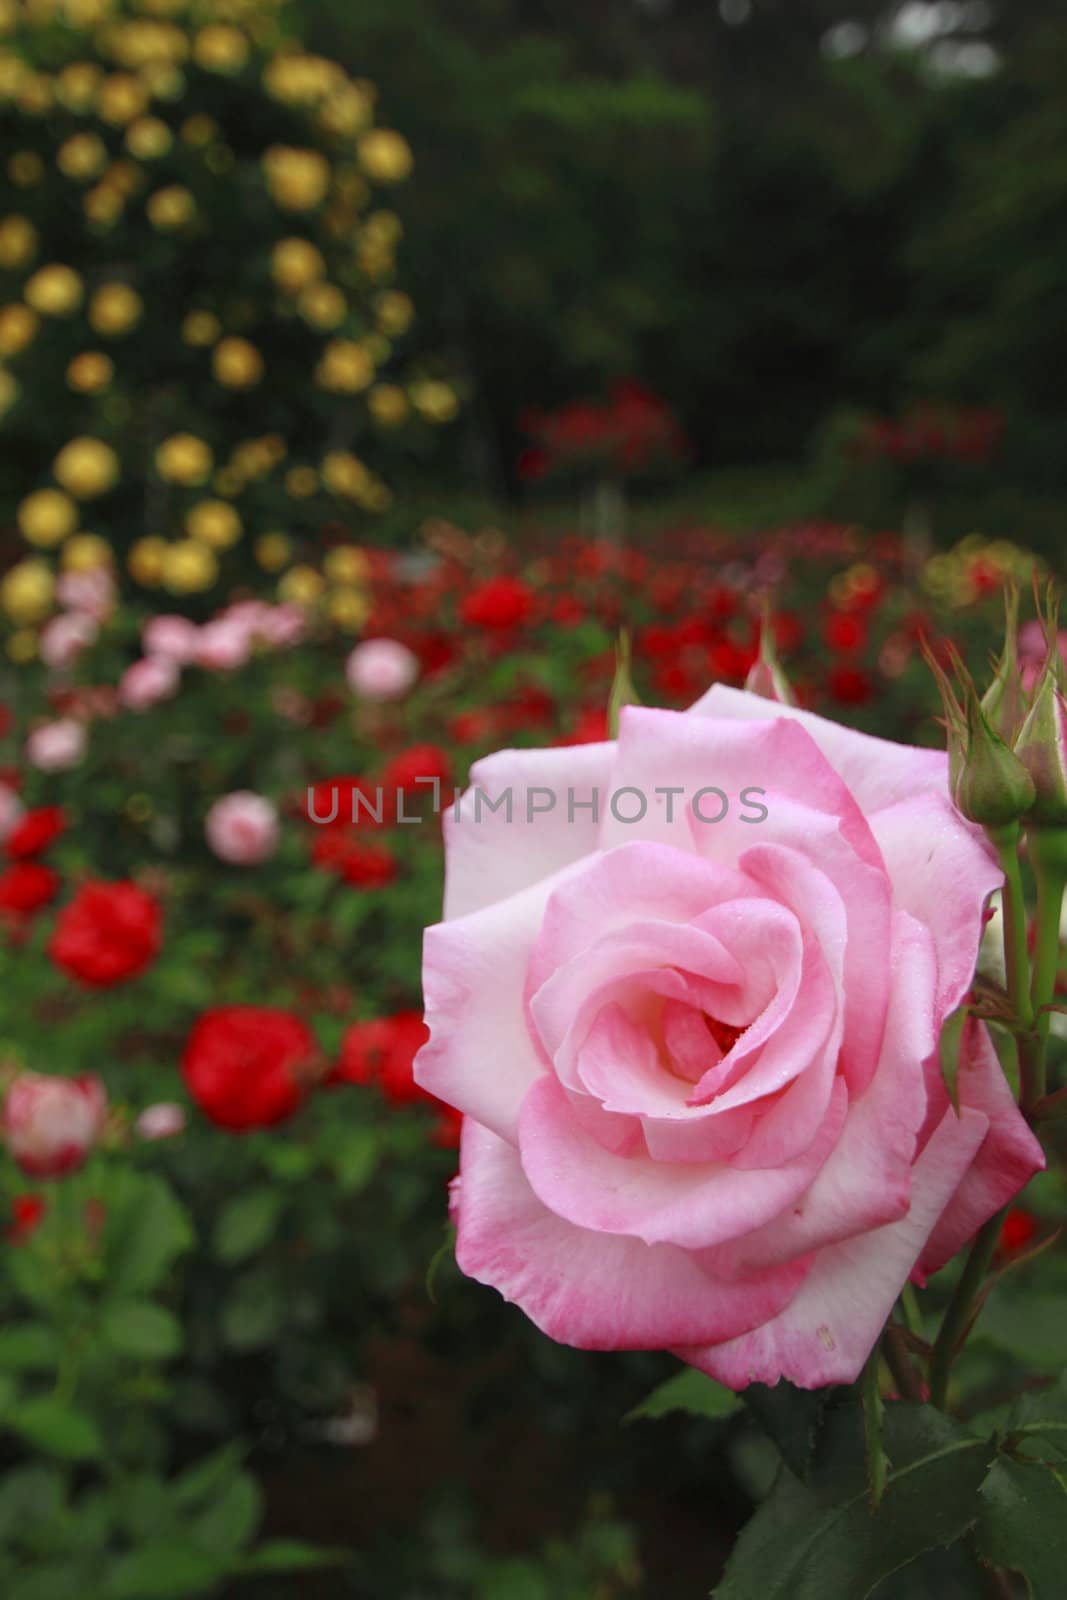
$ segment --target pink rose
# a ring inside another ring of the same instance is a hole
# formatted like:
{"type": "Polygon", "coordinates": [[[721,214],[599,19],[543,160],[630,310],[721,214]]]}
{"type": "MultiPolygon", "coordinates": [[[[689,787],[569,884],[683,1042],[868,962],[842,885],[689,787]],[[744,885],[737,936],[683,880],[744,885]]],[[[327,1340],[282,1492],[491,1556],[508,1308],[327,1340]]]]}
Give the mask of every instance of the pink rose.
{"type": "Polygon", "coordinates": [[[4,1101],[1,1129],[13,1158],[24,1172],[40,1178],[56,1178],[81,1166],[103,1129],[107,1112],[107,1097],[103,1083],[96,1077],[67,1078],[24,1071],[12,1082],[4,1101]]]}
{"type": "Polygon", "coordinates": [[[106,567],[97,567],[86,571],[64,573],[56,583],[56,597],[61,605],[71,611],[86,613],[99,622],[104,621],[114,609],[116,601],[115,583],[106,567]]]}
{"type": "Polygon", "coordinates": [[[219,617],[199,628],[195,657],[197,664],[210,670],[221,671],[235,670],[245,664],[249,658],[251,647],[249,632],[241,622],[219,617]]]}
{"type": "Polygon", "coordinates": [[[973,1026],[956,1115],[944,1088],[935,1051],[942,1023],[971,987],[986,901],[1001,879],[984,837],[951,807],[944,754],[894,745],[736,690],[716,686],[687,714],[627,707],[618,742],[494,754],[473,768],[474,784],[500,806],[475,812],[476,794],[446,813],[446,920],[426,933],[424,979],[430,1039],[415,1064],[418,1083],[465,1114],[456,1214],[460,1268],[514,1301],[551,1337],[586,1349],[666,1348],[734,1388],[786,1378],[806,1388],[855,1380],[908,1276],[934,1272],[1043,1165],[1042,1151],[1016,1108],[984,1028],[973,1026]]]}
{"type": "Polygon", "coordinates": [[[31,765],[41,771],[52,772],[66,770],[79,764],[84,757],[87,745],[87,735],[83,724],[71,718],[64,718],[38,727],[31,732],[26,741],[26,756],[31,765]]]}
{"type": "Polygon", "coordinates": [[[8,785],[0,783],[0,844],[6,839],[23,815],[24,807],[20,798],[8,785]]]}
{"type": "Polygon", "coordinates": [[[298,605],[285,603],[268,608],[267,615],[263,618],[260,629],[262,635],[271,646],[278,649],[288,648],[301,641],[305,634],[307,623],[306,613],[298,605]]]}
{"type": "Polygon", "coordinates": [[[398,641],[386,638],[365,641],[356,646],[349,655],[346,666],[347,680],[352,690],[367,700],[382,701],[396,699],[407,693],[417,680],[419,669],[418,659],[412,651],[398,641]]]}
{"type": "Polygon", "coordinates": [[[95,641],[99,632],[99,625],[95,618],[87,612],[59,613],[50,620],[41,633],[39,650],[42,661],[51,668],[61,668],[71,665],[84,650],[95,641]]]}
{"type": "Polygon", "coordinates": [[[173,696],[179,687],[180,670],[174,659],[160,655],[149,655],[132,664],[124,673],[118,685],[118,696],[121,703],[128,709],[139,711],[149,709],[160,701],[173,696]]]}
{"type": "Polygon", "coordinates": [[[187,665],[194,660],[200,631],[197,625],[188,619],[178,615],[163,614],[149,619],[142,629],[142,644],[146,655],[167,658],[179,666],[187,665]]]}
{"type": "Polygon", "coordinates": [[[252,791],[236,791],[220,798],[209,809],[205,823],[205,833],[211,849],[221,859],[236,865],[254,865],[266,860],[277,848],[279,833],[278,813],[272,802],[252,791]]]}
{"type": "Polygon", "coordinates": [[[142,1138],[149,1141],[156,1141],[178,1136],[184,1131],[186,1124],[186,1112],[180,1104],[172,1102],[160,1102],[146,1107],[137,1117],[134,1125],[136,1133],[142,1138]]]}

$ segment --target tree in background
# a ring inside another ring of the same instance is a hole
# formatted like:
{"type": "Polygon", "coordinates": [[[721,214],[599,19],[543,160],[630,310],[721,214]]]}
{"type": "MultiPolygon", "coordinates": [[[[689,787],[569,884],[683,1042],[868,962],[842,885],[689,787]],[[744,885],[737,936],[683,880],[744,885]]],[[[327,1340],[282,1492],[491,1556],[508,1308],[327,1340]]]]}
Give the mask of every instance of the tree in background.
{"type": "Polygon", "coordinates": [[[5,590],[25,623],[47,608],[51,552],[65,565],[91,565],[111,548],[136,584],[188,597],[250,570],[250,546],[265,569],[277,573],[327,524],[358,533],[390,505],[389,475],[430,430],[456,413],[457,396],[432,368],[413,368],[407,356],[414,304],[394,283],[399,223],[391,198],[412,167],[405,137],[374,120],[376,89],[323,56],[307,54],[285,28],[284,0],[30,0],[0,5],[0,154],[8,190],[0,221],[0,438],[5,458],[0,521],[35,552],[5,590]]]}

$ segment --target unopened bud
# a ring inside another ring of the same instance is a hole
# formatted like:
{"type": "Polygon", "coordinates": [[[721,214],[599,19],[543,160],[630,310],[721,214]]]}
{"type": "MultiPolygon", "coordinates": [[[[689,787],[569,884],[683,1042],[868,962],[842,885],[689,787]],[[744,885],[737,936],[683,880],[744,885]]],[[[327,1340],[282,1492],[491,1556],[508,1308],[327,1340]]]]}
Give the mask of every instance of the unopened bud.
{"type": "Polygon", "coordinates": [[[1027,819],[1039,827],[1067,827],[1067,703],[1059,683],[1057,669],[1047,662],[1035,691],[1032,705],[1015,742],[1014,751],[1032,779],[1035,797],[1027,819]]]}
{"type": "Polygon", "coordinates": [[[1013,582],[1005,587],[1005,632],[1002,653],[995,667],[994,679],[980,701],[981,708],[994,732],[1009,745],[1015,740],[1025,719],[1028,708],[1028,698],[1023,685],[1018,645],[1019,590],[1013,582]]]}
{"type": "Polygon", "coordinates": [[[1001,828],[1023,817],[1034,801],[1034,787],[1026,768],[991,725],[980,703],[974,683],[958,652],[951,650],[950,657],[959,692],[954,687],[932,653],[927,648],[926,655],[941,692],[944,707],[949,761],[949,787],[955,806],[965,818],[986,828],[1001,828]]]}
{"type": "Polygon", "coordinates": [[[623,628],[619,635],[616,651],[616,668],[608,703],[608,723],[609,737],[614,740],[618,737],[620,713],[624,706],[641,704],[631,678],[631,649],[629,632],[623,628]]]}
{"type": "Polygon", "coordinates": [[[796,705],[795,696],[778,657],[775,643],[769,602],[764,599],[759,640],[759,656],[747,674],[744,686],[746,691],[775,702],[790,706],[796,705]]]}

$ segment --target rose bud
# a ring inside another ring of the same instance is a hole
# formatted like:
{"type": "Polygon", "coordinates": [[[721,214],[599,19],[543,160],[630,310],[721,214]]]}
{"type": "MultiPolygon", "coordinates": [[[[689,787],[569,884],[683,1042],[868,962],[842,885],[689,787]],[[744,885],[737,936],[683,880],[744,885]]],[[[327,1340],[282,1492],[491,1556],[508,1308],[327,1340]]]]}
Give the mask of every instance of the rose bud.
{"type": "Polygon", "coordinates": [[[781,704],[792,706],[796,704],[796,698],[778,658],[769,606],[765,603],[761,622],[759,642],[759,656],[749,671],[744,686],[747,691],[781,704]]]}
{"type": "Polygon", "coordinates": [[[382,638],[363,642],[352,650],[346,664],[347,681],[354,692],[367,700],[384,701],[400,698],[410,690],[418,678],[419,662],[413,652],[397,640],[382,638]]]}
{"type": "Polygon", "coordinates": [[[179,1136],[184,1130],[186,1125],[186,1112],[180,1104],[172,1102],[161,1102],[146,1107],[137,1117],[134,1126],[136,1134],[144,1140],[155,1141],[179,1136]]]}
{"type": "Polygon", "coordinates": [[[255,865],[268,859],[276,850],[279,837],[279,822],[277,810],[271,801],[251,791],[235,791],[220,798],[209,809],[205,823],[205,835],[212,850],[220,859],[235,865],[255,865]]]}
{"type": "Polygon", "coordinates": [[[1025,719],[1027,708],[1027,698],[1022,677],[1018,636],[1019,593],[1016,585],[1010,584],[1005,589],[1005,643],[992,682],[981,699],[981,709],[994,732],[1009,745],[1013,743],[1025,719]]]}
{"type": "Polygon", "coordinates": [[[1042,827],[1061,828],[1067,826],[1067,709],[1061,681],[1062,670],[1057,653],[1054,661],[1051,651],[1034,694],[1032,706],[1015,741],[1014,750],[1032,780],[1036,795],[1027,819],[1042,827]]]}
{"type": "Polygon", "coordinates": [[[944,707],[949,763],[949,788],[956,807],[966,819],[987,828],[998,829],[1019,821],[1033,804],[1033,784],[1025,766],[997,734],[984,713],[973,681],[954,647],[949,654],[963,703],[930,650],[924,651],[937,681],[944,707]]]}
{"type": "Polygon", "coordinates": [[[107,1114],[107,1096],[102,1082],[96,1077],[63,1078],[24,1071],[13,1081],[6,1095],[2,1116],[2,1131],[13,1158],[24,1172],[38,1178],[57,1178],[80,1167],[100,1136],[107,1114]]]}

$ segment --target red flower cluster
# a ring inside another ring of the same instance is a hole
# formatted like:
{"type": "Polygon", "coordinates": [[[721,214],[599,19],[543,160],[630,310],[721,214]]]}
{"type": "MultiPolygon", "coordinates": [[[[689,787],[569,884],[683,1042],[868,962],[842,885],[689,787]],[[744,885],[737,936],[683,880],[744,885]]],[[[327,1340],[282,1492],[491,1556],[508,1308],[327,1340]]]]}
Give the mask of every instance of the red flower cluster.
{"type": "Polygon", "coordinates": [[[898,421],[882,417],[873,417],[866,422],[851,446],[852,453],[863,459],[886,458],[899,462],[946,459],[972,464],[985,464],[993,457],[1002,440],[1005,424],[1003,413],[990,408],[963,410],[947,413],[927,408],[916,408],[898,421]]]}
{"type": "Polygon", "coordinates": [[[182,1059],[182,1073],[192,1099],[212,1122],[235,1133],[274,1125],[293,1114],[316,1079],[318,1050],[314,1036],[302,1021],[281,1009],[237,1005],[212,1009],[202,1014],[189,1036],[182,1059]]]}
{"type": "Polygon", "coordinates": [[[687,446],[675,415],[662,400],[636,381],[626,380],[612,383],[606,403],[575,402],[549,414],[528,413],[522,424],[531,442],[518,461],[519,476],[530,482],[569,472],[588,471],[629,479],[650,471],[676,466],[685,457],[687,446]]]}
{"type": "Polygon", "coordinates": [[[355,1024],[348,1028],[342,1041],[340,1061],[331,1078],[330,1082],[376,1086],[385,1099],[397,1105],[423,1102],[436,1107],[440,1113],[433,1131],[434,1142],[447,1147],[458,1146],[461,1120],[459,1114],[422,1089],[414,1080],[413,1069],[416,1053],[429,1036],[420,1012],[406,1011],[391,1016],[355,1024]]]}
{"type": "Polygon", "coordinates": [[[16,928],[53,901],[60,888],[59,874],[36,860],[65,830],[67,819],[59,806],[50,806],[26,812],[6,838],[5,850],[11,864],[0,873],[0,913],[6,914],[16,928]]]}
{"type": "Polygon", "coordinates": [[[162,911],[157,901],[133,882],[88,881],[80,887],[71,901],[59,912],[48,948],[53,962],[71,976],[93,987],[107,987],[141,973],[159,953],[162,934],[162,911]]]}

